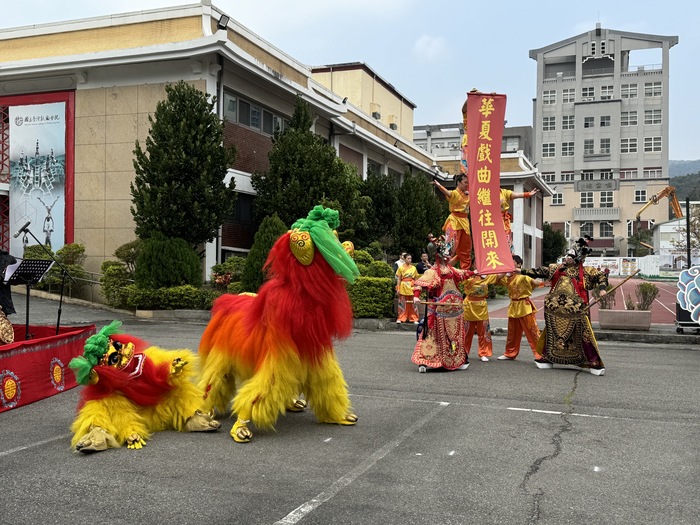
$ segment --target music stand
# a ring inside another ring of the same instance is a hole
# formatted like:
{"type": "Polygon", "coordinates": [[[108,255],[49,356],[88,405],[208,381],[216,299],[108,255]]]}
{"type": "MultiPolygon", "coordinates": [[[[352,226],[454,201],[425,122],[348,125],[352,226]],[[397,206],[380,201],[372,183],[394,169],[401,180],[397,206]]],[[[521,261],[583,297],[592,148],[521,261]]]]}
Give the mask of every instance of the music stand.
{"type": "Polygon", "coordinates": [[[32,337],[29,331],[29,311],[30,287],[34,284],[39,283],[54,263],[55,261],[38,259],[24,259],[14,271],[6,282],[11,285],[26,285],[26,312],[25,339],[28,340],[32,337]]]}

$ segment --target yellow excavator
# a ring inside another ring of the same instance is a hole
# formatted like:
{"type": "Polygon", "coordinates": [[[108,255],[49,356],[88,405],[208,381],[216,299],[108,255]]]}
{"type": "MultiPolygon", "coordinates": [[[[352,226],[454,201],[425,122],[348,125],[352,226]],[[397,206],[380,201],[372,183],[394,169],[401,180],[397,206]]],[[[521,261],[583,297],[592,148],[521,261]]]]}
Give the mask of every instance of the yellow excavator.
{"type": "Polygon", "coordinates": [[[649,200],[638,212],[636,216],[636,220],[638,224],[641,222],[641,213],[645,210],[652,204],[656,205],[663,197],[668,197],[670,205],[676,218],[683,218],[683,212],[677,197],[675,188],[671,186],[667,186],[649,199],[649,200]]]}

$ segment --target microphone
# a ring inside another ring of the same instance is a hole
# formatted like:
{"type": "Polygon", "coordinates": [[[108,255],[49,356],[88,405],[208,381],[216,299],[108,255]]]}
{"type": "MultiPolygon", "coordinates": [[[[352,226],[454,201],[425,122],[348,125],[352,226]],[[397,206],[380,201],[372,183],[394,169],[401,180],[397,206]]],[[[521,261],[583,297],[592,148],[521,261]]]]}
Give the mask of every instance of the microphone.
{"type": "Polygon", "coordinates": [[[14,235],[14,238],[16,238],[27,230],[31,223],[31,221],[27,221],[27,223],[22,226],[14,235]]]}

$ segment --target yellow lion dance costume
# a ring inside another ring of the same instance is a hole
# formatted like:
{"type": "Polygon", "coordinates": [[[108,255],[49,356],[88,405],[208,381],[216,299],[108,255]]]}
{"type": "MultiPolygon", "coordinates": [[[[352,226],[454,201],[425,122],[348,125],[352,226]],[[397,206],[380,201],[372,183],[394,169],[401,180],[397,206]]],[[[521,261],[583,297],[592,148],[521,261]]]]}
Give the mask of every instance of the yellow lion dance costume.
{"type": "Polygon", "coordinates": [[[346,383],[335,355],[332,340],[349,337],[352,327],[352,309],[344,281],[353,282],[359,272],[354,262],[337,239],[334,230],[338,225],[338,211],[316,206],[307,217],[294,223],[291,231],[281,236],[272,248],[265,265],[268,279],[256,294],[225,295],[216,300],[212,309],[212,317],[203,335],[199,349],[202,364],[201,389],[205,391],[206,410],[213,409],[222,414],[231,406],[237,419],[231,431],[232,438],[238,443],[251,441],[252,433],[248,427],[250,420],[259,428],[272,428],[278,417],[286,411],[302,411],[307,401],[320,422],[353,425],[358,419],[352,412],[346,383]]]}
{"type": "Polygon", "coordinates": [[[70,360],[69,366],[75,373],[77,382],[87,386],[82,390],[77,415],[71,427],[74,434],[71,443],[72,449],[85,453],[121,447],[126,442],[128,449],[141,449],[153,432],[165,430],[188,431],[211,431],[220,428],[220,423],[213,419],[213,414],[200,411],[203,393],[196,385],[197,356],[190,350],[164,350],[132,337],[116,333],[122,322],[114,321],[97,334],[87,339],[83,355],[70,360]]]}

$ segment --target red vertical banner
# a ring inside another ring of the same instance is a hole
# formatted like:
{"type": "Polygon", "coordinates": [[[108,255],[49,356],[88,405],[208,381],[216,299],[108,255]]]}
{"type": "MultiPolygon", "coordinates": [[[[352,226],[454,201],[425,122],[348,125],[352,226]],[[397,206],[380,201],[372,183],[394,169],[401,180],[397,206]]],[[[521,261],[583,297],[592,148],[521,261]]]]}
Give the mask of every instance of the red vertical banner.
{"type": "Polygon", "coordinates": [[[487,94],[473,91],[468,93],[467,104],[467,128],[465,132],[468,137],[467,159],[469,188],[471,232],[475,257],[475,268],[482,274],[492,274],[513,271],[514,265],[501,214],[500,197],[500,162],[502,135],[505,122],[506,95],[498,94],[487,94]]]}

